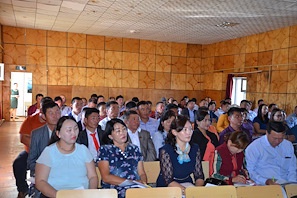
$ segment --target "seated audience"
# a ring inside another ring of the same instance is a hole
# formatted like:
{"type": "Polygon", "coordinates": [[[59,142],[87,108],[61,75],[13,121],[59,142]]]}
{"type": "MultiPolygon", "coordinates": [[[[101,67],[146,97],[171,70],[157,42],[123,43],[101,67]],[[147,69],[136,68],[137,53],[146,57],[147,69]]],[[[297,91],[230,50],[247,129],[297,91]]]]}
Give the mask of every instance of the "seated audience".
{"type": "Polygon", "coordinates": [[[211,122],[217,123],[218,121],[218,117],[219,116],[215,115],[215,111],[216,105],[215,101],[211,101],[210,103],[209,101],[208,108],[211,122]]]}
{"type": "Polygon", "coordinates": [[[136,180],[143,183],[147,183],[147,178],[144,170],[143,163],[143,157],[138,147],[128,142],[128,136],[127,129],[125,124],[122,120],[115,118],[108,121],[106,125],[106,129],[103,136],[103,141],[105,145],[102,145],[99,150],[98,157],[98,165],[102,179],[102,188],[115,188],[118,192],[118,197],[121,198],[125,197],[125,193],[126,189],[131,188],[131,185],[124,185],[131,180],[136,180]]]}
{"type": "Polygon", "coordinates": [[[293,128],[296,124],[297,126],[297,106],[295,106],[294,111],[294,112],[287,117],[286,120],[287,125],[291,128],[293,128]]]}
{"type": "Polygon", "coordinates": [[[97,104],[97,108],[99,111],[99,122],[105,118],[106,118],[107,114],[106,116],[106,103],[105,102],[101,102],[97,104]]]}
{"type": "Polygon", "coordinates": [[[37,94],[35,98],[36,98],[36,103],[32,105],[28,108],[27,115],[28,116],[38,114],[40,111],[41,106],[40,104],[43,97],[43,94],[39,94],[41,93],[37,94]]]}
{"type": "Polygon", "coordinates": [[[268,115],[268,109],[267,105],[263,104],[262,103],[259,107],[257,116],[254,118],[253,123],[255,134],[253,135],[253,139],[255,139],[265,134],[266,132],[266,124],[267,124],[269,120],[268,115]]]}
{"type": "Polygon", "coordinates": [[[187,104],[186,108],[183,109],[181,113],[183,115],[188,117],[190,122],[193,123],[195,122],[195,116],[196,110],[194,108],[195,103],[194,100],[189,100],[187,103],[187,104]]]}
{"type": "Polygon", "coordinates": [[[140,128],[140,120],[139,116],[136,111],[131,110],[125,113],[125,119],[124,121],[127,127],[128,131],[128,142],[138,146],[139,149],[143,156],[144,161],[155,161],[156,159],[156,153],[154,145],[149,132],[144,130],[140,128]]]}
{"type": "Polygon", "coordinates": [[[49,145],[44,150],[36,161],[36,188],[42,193],[41,197],[56,197],[57,191],[64,189],[75,189],[79,188],[88,189],[96,189],[98,185],[98,180],[92,156],[87,148],[83,145],[77,144],[75,143],[79,132],[77,124],[73,119],[67,116],[59,118],[56,129],[53,132],[49,145]]]}
{"type": "Polygon", "coordinates": [[[110,120],[114,118],[118,118],[119,114],[119,107],[117,102],[115,101],[110,101],[106,103],[106,113],[107,117],[106,117],[102,120],[99,122],[99,126],[100,125],[102,130],[105,130],[106,123],[110,120]]]}
{"type": "Polygon", "coordinates": [[[246,158],[247,168],[249,172],[251,179],[255,181],[256,184],[261,185],[273,185],[277,184],[277,181],[297,182],[297,173],[296,158],[294,153],[294,149],[292,143],[284,139],[285,135],[286,127],[283,122],[270,121],[267,125],[267,131],[266,135],[253,141],[247,148],[245,152],[246,158]]]}
{"type": "Polygon", "coordinates": [[[174,112],[175,116],[179,115],[178,114],[178,105],[171,103],[173,104],[169,103],[167,106],[166,104],[165,111],[169,111],[170,110],[174,112]]]}
{"type": "Polygon", "coordinates": [[[257,115],[259,106],[262,104],[265,104],[263,99],[260,99],[257,101],[258,107],[253,110],[255,113],[257,117],[257,115]]]}
{"type": "Polygon", "coordinates": [[[243,169],[244,159],[244,155],[243,151],[249,143],[249,138],[245,132],[239,131],[235,131],[229,136],[228,141],[223,143],[223,144],[216,148],[214,161],[213,165],[214,171],[212,177],[223,180],[228,184],[239,183],[246,183],[246,179],[250,179],[247,176],[247,171],[243,169]]]}
{"type": "Polygon", "coordinates": [[[142,129],[150,132],[151,137],[153,137],[154,133],[155,133],[158,131],[158,127],[159,123],[157,120],[150,117],[149,118],[150,110],[150,109],[147,101],[141,101],[137,103],[137,112],[139,113],[140,119],[140,128],[142,129]]]}
{"type": "Polygon", "coordinates": [[[224,113],[220,114],[216,127],[216,128],[218,132],[219,133],[229,126],[228,114],[227,113],[230,107],[230,103],[229,103],[225,101],[222,104],[221,108],[223,112],[224,113]]]}
{"type": "Polygon", "coordinates": [[[243,130],[248,131],[249,131],[249,135],[250,134],[253,136],[255,133],[253,123],[250,119],[247,119],[248,114],[248,110],[244,108],[241,108],[243,121],[242,126],[243,130]]]}
{"type": "Polygon", "coordinates": [[[268,117],[270,120],[271,113],[274,108],[278,108],[278,106],[276,104],[272,103],[270,105],[269,103],[268,110],[268,117]]]}
{"type": "Polygon", "coordinates": [[[157,187],[180,187],[184,193],[186,187],[181,184],[186,182],[191,183],[197,186],[201,186],[204,185],[204,175],[202,170],[201,157],[199,146],[196,144],[190,144],[191,137],[193,132],[191,124],[186,116],[179,115],[176,119],[172,121],[170,129],[166,140],[166,144],[160,149],[159,160],[160,158],[160,173],[156,182],[157,187]],[[194,182],[191,176],[192,172],[194,176],[194,182]]]}
{"type": "MultiPolygon", "coordinates": [[[[156,152],[156,155],[158,159],[159,157],[159,149],[163,146],[165,145],[165,140],[170,129],[171,122],[175,119],[175,112],[171,111],[173,110],[167,110],[169,111],[165,111],[163,115],[162,115],[160,119],[160,123],[158,129],[158,130],[152,137],[156,152]]],[[[173,105],[172,103],[171,105],[173,105]]]]}
{"type": "Polygon", "coordinates": [[[197,127],[194,131],[191,139],[191,143],[194,143],[199,145],[201,157],[202,157],[203,161],[208,161],[209,163],[209,174],[210,176],[213,172],[213,168],[212,164],[214,159],[215,148],[220,145],[219,144],[217,136],[213,132],[209,132],[208,130],[211,123],[210,116],[207,111],[200,111],[200,109],[199,109],[196,115],[196,119],[197,127]]]}

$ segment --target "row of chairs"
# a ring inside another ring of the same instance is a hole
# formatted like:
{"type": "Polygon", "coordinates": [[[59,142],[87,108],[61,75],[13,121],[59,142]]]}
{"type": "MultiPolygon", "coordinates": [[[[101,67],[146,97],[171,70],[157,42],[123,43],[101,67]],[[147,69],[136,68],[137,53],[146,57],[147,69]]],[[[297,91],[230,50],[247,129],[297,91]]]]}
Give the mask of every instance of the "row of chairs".
{"type": "MultiPolygon", "coordinates": [[[[212,198],[273,198],[283,198],[282,187],[277,185],[272,186],[259,186],[239,187],[229,186],[207,187],[190,187],[186,188],[185,195],[186,198],[199,198],[203,197],[212,198]]],[[[150,197],[159,198],[182,198],[182,193],[180,188],[176,187],[163,187],[161,188],[131,188],[126,191],[126,198],[152,198],[150,197]]],[[[57,198],[117,198],[117,191],[114,189],[89,189],[87,190],[60,190],[57,194],[57,198]]],[[[286,185],[285,187],[288,198],[292,197],[297,196],[297,184],[292,184],[290,185],[286,185]]]]}

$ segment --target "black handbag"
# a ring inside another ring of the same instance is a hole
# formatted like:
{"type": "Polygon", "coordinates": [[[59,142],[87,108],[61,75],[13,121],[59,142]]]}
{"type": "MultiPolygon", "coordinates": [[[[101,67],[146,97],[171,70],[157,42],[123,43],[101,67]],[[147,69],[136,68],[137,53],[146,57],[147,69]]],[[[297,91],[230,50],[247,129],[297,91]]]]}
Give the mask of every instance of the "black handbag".
{"type": "Polygon", "coordinates": [[[209,183],[212,184],[220,186],[223,185],[229,185],[223,180],[222,180],[215,178],[208,178],[205,180],[205,184],[209,183]]]}

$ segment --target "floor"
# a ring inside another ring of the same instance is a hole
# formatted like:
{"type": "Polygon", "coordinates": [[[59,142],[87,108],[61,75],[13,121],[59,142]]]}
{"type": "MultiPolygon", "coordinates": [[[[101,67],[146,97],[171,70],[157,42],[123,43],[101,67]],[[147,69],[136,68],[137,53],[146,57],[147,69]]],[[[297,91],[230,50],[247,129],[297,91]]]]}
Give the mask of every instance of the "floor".
{"type": "Polygon", "coordinates": [[[19,129],[22,123],[23,118],[19,119],[18,119],[14,122],[9,122],[5,121],[0,127],[0,198],[16,198],[18,193],[15,184],[15,180],[12,169],[12,162],[23,149],[23,145],[20,143],[19,138],[19,129]]]}

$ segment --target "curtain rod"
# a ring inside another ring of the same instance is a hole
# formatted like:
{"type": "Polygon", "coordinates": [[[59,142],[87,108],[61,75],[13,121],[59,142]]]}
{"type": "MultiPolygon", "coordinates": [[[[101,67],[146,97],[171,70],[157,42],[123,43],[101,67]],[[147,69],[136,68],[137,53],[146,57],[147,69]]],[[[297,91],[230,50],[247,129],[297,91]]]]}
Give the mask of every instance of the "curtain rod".
{"type": "Polygon", "coordinates": [[[249,74],[256,73],[260,73],[263,71],[261,70],[257,71],[245,72],[232,73],[228,73],[231,74],[235,75],[244,74],[249,74]]]}

